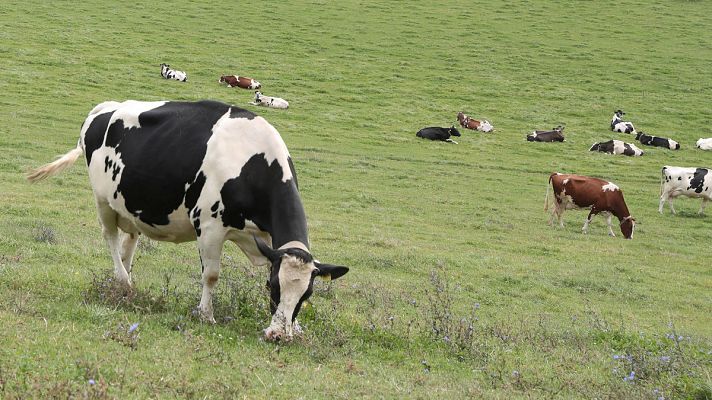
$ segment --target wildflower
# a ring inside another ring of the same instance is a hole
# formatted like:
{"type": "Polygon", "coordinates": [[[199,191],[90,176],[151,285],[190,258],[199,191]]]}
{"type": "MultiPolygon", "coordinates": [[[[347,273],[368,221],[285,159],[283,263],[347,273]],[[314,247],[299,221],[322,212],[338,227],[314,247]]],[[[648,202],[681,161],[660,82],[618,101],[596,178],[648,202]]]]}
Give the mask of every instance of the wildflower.
{"type": "Polygon", "coordinates": [[[132,333],[133,332],[138,328],[139,324],[138,322],[133,324],[129,327],[128,333],[132,333]]]}
{"type": "Polygon", "coordinates": [[[94,379],[89,379],[88,382],[90,385],[95,385],[95,383],[96,383],[94,379]]]}
{"type": "Polygon", "coordinates": [[[480,307],[480,303],[475,303],[475,306],[474,304],[475,309],[479,309],[480,307]]]}
{"type": "Polygon", "coordinates": [[[518,379],[520,375],[519,371],[515,370],[513,370],[512,375],[513,378],[517,378],[518,379]]]}
{"type": "Polygon", "coordinates": [[[660,359],[661,361],[666,363],[670,361],[670,356],[661,356],[660,359]]]}
{"type": "Polygon", "coordinates": [[[613,355],[613,359],[616,360],[617,360],[621,357],[618,355],[613,355]]]}
{"type": "Polygon", "coordinates": [[[632,382],[635,378],[635,372],[633,371],[631,371],[630,375],[627,376],[623,378],[623,381],[630,381],[632,382]]]}

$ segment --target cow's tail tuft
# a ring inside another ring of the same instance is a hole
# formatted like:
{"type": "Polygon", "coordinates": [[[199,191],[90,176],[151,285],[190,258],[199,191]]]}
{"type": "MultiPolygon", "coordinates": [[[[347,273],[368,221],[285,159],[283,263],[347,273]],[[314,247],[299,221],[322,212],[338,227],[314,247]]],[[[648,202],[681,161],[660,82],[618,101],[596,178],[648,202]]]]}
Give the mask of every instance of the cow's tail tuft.
{"type": "Polygon", "coordinates": [[[26,177],[31,183],[39,181],[58,174],[67,168],[72,166],[83,153],[82,147],[78,144],[76,147],[60,157],[56,160],[43,166],[29,172],[26,177]]]}
{"type": "Polygon", "coordinates": [[[544,212],[548,211],[549,202],[548,200],[549,190],[551,186],[551,182],[553,174],[551,175],[550,176],[548,181],[547,188],[545,198],[544,212]]]}

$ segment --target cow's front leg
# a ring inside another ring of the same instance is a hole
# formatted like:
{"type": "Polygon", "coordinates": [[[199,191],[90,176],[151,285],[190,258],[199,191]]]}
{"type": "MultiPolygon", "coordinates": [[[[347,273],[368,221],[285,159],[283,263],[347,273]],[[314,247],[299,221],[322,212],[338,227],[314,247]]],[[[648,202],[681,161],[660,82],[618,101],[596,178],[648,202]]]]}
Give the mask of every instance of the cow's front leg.
{"type": "Polygon", "coordinates": [[[122,262],[124,267],[128,273],[130,280],[132,271],[132,262],[135,252],[139,238],[139,233],[121,233],[121,249],[120,254],[122,262]]]}
{"type": "Polygon", "coordinates": [[[609,234],[610,236],[614,237],[616,236],[612,228],[612,214],[609,213],[607,216],[607,223],[609,234]]]}
{"type": "Polygon", "coordinates": [[[202,283],[203,287],[202,291],[201,300],[198,309],[201,319],[210,323],[215,323],[213,312],[212,294],[219,277],[221,255],[224,239],[224,235],[211,235],[204,231],[202,235],[198,237],[198,243],[200,258],[202,266],[202,283]]]}
{"type": "Polygon", "coordinates": [[[702,198],[702,201],[700,209],[698,213],[699,215],[703,215],[704,213],[704,209],[706,205],[709,200],[710,199],[704,198],[702,198]]]}

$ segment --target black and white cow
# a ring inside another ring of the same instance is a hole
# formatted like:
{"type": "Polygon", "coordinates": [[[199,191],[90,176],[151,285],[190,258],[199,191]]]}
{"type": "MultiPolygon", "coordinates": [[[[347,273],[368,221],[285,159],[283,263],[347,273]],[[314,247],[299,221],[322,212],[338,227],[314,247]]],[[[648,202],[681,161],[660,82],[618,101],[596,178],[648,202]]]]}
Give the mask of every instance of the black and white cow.
{"type": "Polygon", "coordinates": [[[661,194],[659,206],[659,212],[662,214],[665,201],[668,201],[672,214],[676,213],[673,204],[673,199],[679,196],[683,196],[695,198],[702,198],[701,206],[699,210],[699,214],[703,213],[707,202],[712,200],[712,176],[710,169],[704,168],[689,168],[669,166],[663,166],[661,173],[661,194]]]}
{"type": "Polygon", "coordinates": [[[618,140],[610,140],[606,142],[601,142],[593,144],[589,151],[596,151],[613,154],[620,154],[628,156],[641,156],[645,153],[632,143],[626,143],[622,141],[618,140]]]}
{"type": "Polygon", "coordinates": [[[106,102],[94,107],[84,122],[77,147],[55,161],[37,169],[27,177],[32,182],[57,174],[70,166],[84,153],[102,227],[113,261],[116,278],[131,285],[131,263],[140,233],[154,240],[174,242],[197,241],[202,268],[203,293],[197,310],[205,321],[214,322],[212,293],[219,276],[221,254],[225,240],[235,242],[254,265],[270,264],[271,324],[264,332],[267,339],[290,339],[300,329],[296,319],[302,304],[312,293],[313,280],[317,276],[335,279],[348,272],[348,268],[320,263],[310,254],[306,217],[298,189],[294,167],[285,143],[275,128],[260,116],[246,110],[214,101],[184,102],[159,101],[146,102],[128,100],[124,102],[106,102]]]}
{"type": "Polygon", "coordinates": [[[423,128],[416,133],[416,136],[419,137],[432,140],[439,140],[455,144],[459,144],[450,138],[452,136],[461,136],[460,132],[453,126],[449,128],[439,127],[429,127],[423,128]]]}
{"type": "Polygon", "coordinates": [[[647,135],[642,131],[641,131],[636,134],[636,139],[641,142],[641,144],[650,146],[661,147],[667,148],[673,150],[678,150],[680,147],[679,143],[671,139],[647,135]]]}
{"type": "Polygon", "coordinates": [[[277,97],[267,96],[263,95],[260,91],[255,91],[255,96],[254,101],[249,103],[249,104],[266,107],[282,109],[286,109],[289,107],[289,103],[285,100],[281,98],[277,97]]]}
{"type": "Polygon", "coordinates": [[[536,130],[526,136],[526,141],[549,142],[564,142],[565,140],[563,133],[564,127],[560,125],[550,131],[546,131],[536,130]]]}
{"type": "Polygon", "coordinates": [[[185,72],[171,69],[168,64],[163,63],[159,66],[161,66],[161,76],[166,79],[170,79],[185,82],[187,81],[187,75],[185,72]]]}
{"type": "Polygon", "coordinates": [[[628,122],[622,121],[622,116],[626,114],[621,110],[616,110],[611,121],[611,130],[614,131],[624,133],[631,133],[635,135],[636,131],[632,123],[633,122],[628,122]]]}

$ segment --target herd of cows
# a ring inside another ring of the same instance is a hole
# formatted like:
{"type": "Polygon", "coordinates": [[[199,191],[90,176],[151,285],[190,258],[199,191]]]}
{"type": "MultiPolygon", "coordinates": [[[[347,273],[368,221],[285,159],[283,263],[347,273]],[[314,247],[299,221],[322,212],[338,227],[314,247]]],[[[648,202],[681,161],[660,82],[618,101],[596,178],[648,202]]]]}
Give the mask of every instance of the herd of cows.
{"type": "MultiPolygon", "coordinates": [[[[108,101],[94,106],[82,125],[77,146],[59,158],[29,173],[27,179],[34,182],[56,175],[85,156],[102,232],[108,246],[117,280],[130,286],[133,257],[141,234],[158,241],[179,242],[197,241],[202,271],[202,293],[197,312],[204,321],[214,322],[212,295],[219,276],[222,251],[225,241],[233,241],[255,266],[270,265],[267,284],[270,294],[271,324],[263,331],[266,340],[290,340],[302,331],[296,319],[303,303],[312,295],[314,278],[336,279],[350,271],[347,267],[319,262],[311,253],[305,212],[299,193],[296,172],[286,145],[277,130],[263,118],[250,111],[217,101],[128,101],[108,101]]],[[[582,229],[586,232],[593,216],[600,213],[607,216],[609,234],[614,235],[610,220],[615,216],[625,239],[634,237],[635,221],[626,206],[621,189],[612,182],[584,176],[555,173],[549,177],[555,200],[549,224],[557,218],[561,226],[564,210],[575,208],[591,209],[582,229]]],[[[666,166],[662,168],[660,210],[667,200],[673,213],[672,200],[679,195],[703,198],[700,213],[711,198],[712,176],[706,168],[683,168],[666,166]]],[[[429,139],[450,141],[461,134],[453,126],[449,128],[430,127],[420,130],[417,135],[429,139]]],[[[473,119],[459,112],[456,119],[463,128],[492,133],[494,129],[490,121],[473,119]]],[[[256,90],[262,85],[253,79],[231,75],[221,77],[220,82],[232,87],[256,90]]],[[[549,131],[536,131],[526,137],[530,141],[563,141],[563,126],[549,131]]],[[[619,120],[623,114],[619,109],[611,124],[611,130],[635,133],[633,124],[619,120]]],[[[161,74],[164,78],[187,81],[187,74],[162,63],[161,74]]],[[[267,99],[256,91],[255,105],[284,108],[289,104],[267,99]]],[[[613,143],[613,152],[617,154],[620,145],[613,143]]],[[[549,203],[547,185],[546,208],[549,203]]]]}

